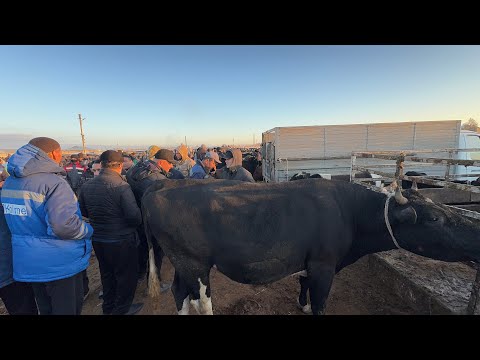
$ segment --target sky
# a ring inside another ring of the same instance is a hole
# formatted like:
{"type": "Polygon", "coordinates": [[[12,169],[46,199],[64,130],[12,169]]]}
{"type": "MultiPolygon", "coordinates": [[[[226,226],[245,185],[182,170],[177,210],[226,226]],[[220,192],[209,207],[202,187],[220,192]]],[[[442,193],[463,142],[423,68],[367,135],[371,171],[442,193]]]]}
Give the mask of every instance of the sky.
{"type": "Polygon", "coordinates": [[[158,146],[171,148],[187,141],[187,145],[246,145],[261,141],[261,133],[275,127],[373,123],[407,121],[466,120],[473,118],[480,122],[480,46],[430,46],[356,45],[352,46],[316,45],[309,46],[291,45],[274,46],[264,45],[168,46],[164,45],[144,46],[63,46],[4,46],[0,47],[0,149],[15,149],[37,136],[53,137],[64,147],[81,144],[78,114],[84,118],[83,126],[87,147],[158,146]]]}

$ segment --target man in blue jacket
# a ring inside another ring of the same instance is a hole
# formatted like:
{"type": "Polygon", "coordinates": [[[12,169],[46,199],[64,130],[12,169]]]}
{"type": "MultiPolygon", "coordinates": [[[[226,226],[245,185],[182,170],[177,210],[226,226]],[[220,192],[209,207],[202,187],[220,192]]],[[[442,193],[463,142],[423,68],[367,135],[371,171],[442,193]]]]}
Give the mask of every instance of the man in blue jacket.
{"type": "MultiPolygon", "coordinates": [[[[17,282],[13,280],[11,235],[5,220],[4,211],[0,201],[0,296],[7,310],[10,315],[37,315],[38,313],[33,291],[31,284],[22,282],[17,282]]],[[[2,179],[8,177],[5,170],[0,176],[0,198],[4,180],[2,179]]]]}
{"type": "Polygon", "coordinates": [[[82,271],[88,267],[92,246],[90,238],[93,232],[92,227],[83,221],[77,200],[69,185],[61,176],[65,176],[65,170],[59,166],[62,154],[59,143],[53,139],[39,136],[23,146],[10,158],[7,168],[10,176],[4,183],[1,199],[7,223],[12,235],[13,275],[14,280],[22,282],[31,282],[39,310],[41,315],[59,314],[68,315],[80,315],[83,303],[83,290],[82,271]]]}
{"type": "Polygon", "coordinates": [[[216,170],[216,164],[222,163],[221,162],[217,153],[212,151],[207,153],[203,155],[203,160],[197,159],[196,164],[192,167],[191,172],[190,178],[195,179],[209,179],[214,178],[214,174],[216,170]]]}

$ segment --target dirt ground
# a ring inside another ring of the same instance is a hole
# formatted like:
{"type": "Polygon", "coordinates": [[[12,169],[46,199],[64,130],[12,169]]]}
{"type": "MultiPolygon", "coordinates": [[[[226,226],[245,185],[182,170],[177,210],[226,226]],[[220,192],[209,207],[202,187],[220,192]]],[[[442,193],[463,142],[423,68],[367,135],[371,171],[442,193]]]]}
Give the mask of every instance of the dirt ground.
{"type": "MultiPolygon", "coordinates": [[[[299,288],[298,278],[292,277],[267,285],[254,286],[236,283],[212,268],[211,275],[213,313],[217,315],[303,315],[296,305],[299,288]]],[[[376,282],[369,270],[367,259],[363,259],[345,269],[335,277],[325,313],[338,315],[385,314],[415,314],[414,310],[405,305],[401,299],[392,293],[383,293],[381,284],[376,282]]],[[[146,281],[141,281],[137,289],[135,302],[144,302],[144,307],[138,314],[163,315],[172,315],[176,314],[173,296],[170,290],[162,294],[159,300],[154,302],[147,296],[146,281]]],[[[97,299],[101,286],[96,258],[92,258],[92,265],[88,270],[91,287],[91,293],[85,302],[82,314],[95,315],[101,315],[101,300],[97,299]]],[[[166,259],[162,268],[162,280],[170,282],[173,280],[174,269],[166,259]]],[[[189,314],[197,314],[192,306],[189,314]]]]}
{"type": "MultiPolygon", "coordinates": [[[[293,276],[268,285],[255,286],[236,283],[212,268],[211,275],[213,313],[217,315],[303,315],[296,305],[299,288],[298,279],[293,276]]],[[[346,268],[336,275],[327,304],[326,315],[384,315],[388,314],[403,315],[415,314],[414,310],[406,305],[398,296],[390,292],[386,292],[380,282],[376,281],[374,276],[369,268],[367,257],[346,268]]],[[[160,300],[154,301],[147,296],[146,281],[141,281],[138,286],[134,302],[143,302],[144,306],[138,315],[175,315],[176,311],[171,290],[161,294],[160,300]]],[[[101,286],[97,260],[92,255],[91,264],[87,271],[90,281],[90,287],[91,291],[84,304],[82,315],[102,315],[101,301],[98,297],[101,286]]],[[[171,283],[173,279],[174,269],[166,259],[162,268],[162,279],[171,283]]],[[[0,314],[6,314],[4,307],[0,300],[0,314]]],[[[197,314],[192,306],[189,314],[197,314]]]]}

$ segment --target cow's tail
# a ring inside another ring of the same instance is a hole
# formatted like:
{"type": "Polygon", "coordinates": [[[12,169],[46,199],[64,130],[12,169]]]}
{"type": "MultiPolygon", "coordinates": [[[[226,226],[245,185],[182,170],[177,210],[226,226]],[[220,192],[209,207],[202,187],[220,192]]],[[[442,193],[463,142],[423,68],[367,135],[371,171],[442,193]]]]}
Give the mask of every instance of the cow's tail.
{"type": "Polygon", "coordinates": [[[147,220],[147,216],[144,216],[144,226],[149,252],[149,263],[148,286],[148,295],[153,298],[157,298],[160,297],[160,281],[157,272],[157,267],[155,261],[154,251],[151,238],[152,238],[151,231],[147,220]]]}

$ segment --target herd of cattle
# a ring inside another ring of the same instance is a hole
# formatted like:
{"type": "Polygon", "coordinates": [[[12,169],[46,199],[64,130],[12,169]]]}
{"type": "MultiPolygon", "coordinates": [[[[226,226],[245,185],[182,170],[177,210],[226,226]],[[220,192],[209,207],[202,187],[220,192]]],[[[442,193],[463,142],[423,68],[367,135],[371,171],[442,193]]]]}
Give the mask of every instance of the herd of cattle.
{"type": "MultiPolygon", "coordinates": [[[[298,302],[304,312],[323,315],[334,276],[342,269],[368,254],[399,248],[434,259],[452,262],[480,260],[480,223],[475,220],[462,217],[443,205],[434,203],[413,189],[402,191],[398,187],[394,193],[376,192],[360,185],[348,182],[349,176],[330,179],[310,179],[280,183],[251,183],[223,180],[159,180],[148,189],[142,200],[142,212],[150,250],[149,293],[153,296],[159,296],[159,284],[153,253],[152,242],[156,242],[163,250],[175,268],[172,290],[179,314],[188,314],[191,303],[199,314],[212,314],[210,271],[213,266],[234,281],[246,284],[267,284],[299,272],[301,289],[298,302]]],[[[370,177],[367,173],[356,177],[370,177]]],[[[296,176],[290,180],[297,180],[303,176],[296,176]]]]}

